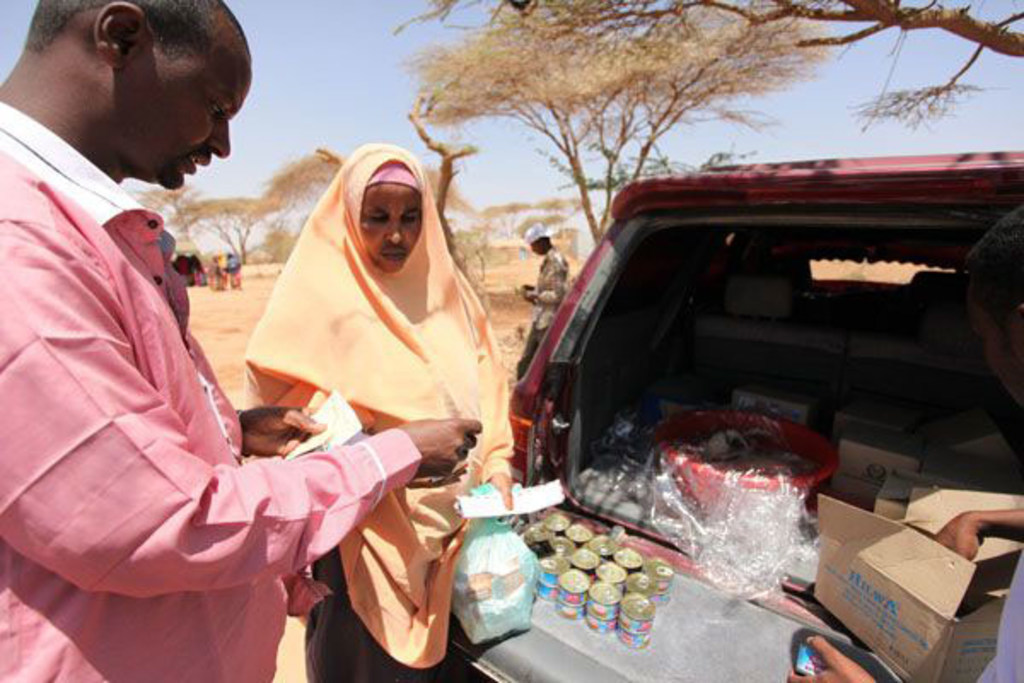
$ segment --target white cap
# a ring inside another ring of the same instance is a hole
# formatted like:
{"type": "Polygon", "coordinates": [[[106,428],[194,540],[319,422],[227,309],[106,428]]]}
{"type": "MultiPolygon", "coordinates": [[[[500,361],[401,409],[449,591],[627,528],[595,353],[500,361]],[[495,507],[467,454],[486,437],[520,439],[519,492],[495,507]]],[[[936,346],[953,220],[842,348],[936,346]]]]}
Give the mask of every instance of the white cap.
{"type": "Polygon", "coordinates": [[[526,230],[524,238],[527,244],[531,245],[540,239],[553,237],[554,231],[549,227],[541,223],[536,223],[526,230]]]}

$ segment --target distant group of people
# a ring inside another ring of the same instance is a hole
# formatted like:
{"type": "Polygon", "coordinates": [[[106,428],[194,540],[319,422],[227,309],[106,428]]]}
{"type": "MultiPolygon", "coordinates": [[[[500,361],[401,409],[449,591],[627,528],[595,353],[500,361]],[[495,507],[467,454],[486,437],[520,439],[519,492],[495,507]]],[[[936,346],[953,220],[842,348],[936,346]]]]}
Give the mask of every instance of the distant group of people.
{"type": "Polygon", "coordinates": [[[233,252],[219,252],[212,258],[212,276],[211,287],[217,291],[242,289],[242,264],[238,255],[233,252]]]}
{"type": "MultiPolygon", "coordinates": [[[[388,145],[364,145],[349,157],[304,228],[246,351],[246,411],[233,408],[190,328],[188,295],[172,264],[175,249],[160,218],[119,186],[128,177],[177,189],[197,167],[230,155],[230,120],[244,105],[252,77],[249,47],[241,26],[221,0],[97,2],[40,0],[22,58],[0,90],[0,245],[5,296],[0,298],[0,449],[0,679],[14,681],[271,682],[287,612],[307,615],[307,671],[311,681],[435,681],[446,654],[455,561],[466,531],[454,498],[488,482],[512,505],[512,447],[507,380],[485,310],[449,255],[425,169],[410,152],[388,145]],[[325,430],[307,412],[334,391],[351,402],[363,432],[349,443],[285,461],[300,442],[325,430]]],[[[1005,283],[1007,268],[1020,285],[1020,265],[999,264],[991,239],[976,262],[995,274],[972,289],[972,306],[997,373],[1014,390],[1024,376],[1023,294],[1005,283]],[[1000,284],[1015,305],[990,307],[988,290],[1000,284]]],[[[536,307],[528,352],[540,345],[567,285],[567,265],[546,236],[533,232],[530,243],[545,259],[537,288],[527,296],[536,307]]],[[[1019,575],[1006,614],[994,682],[1021,680],[1019,575]]],[[[1017,517],[973,520],[956,527],[956,543],[966,546],[980,533],[1012,533],[1017,517]]],[[[1020,216],[996,237],[1024,244],[1020,216]]],[[[213,269],[233,278],[241,269],[226,254],[213,269]]]]}
{"type": "Polygon", "coordinates": [[[215,291],[234,290],[242,290],[242,262],[235,252],[218,252],[212,257],[209,268],[204,266],[199,256],[195,254],[178,254],[172,262],[172,266],[187,287],[203,287],[208,286],[215,291]]]}

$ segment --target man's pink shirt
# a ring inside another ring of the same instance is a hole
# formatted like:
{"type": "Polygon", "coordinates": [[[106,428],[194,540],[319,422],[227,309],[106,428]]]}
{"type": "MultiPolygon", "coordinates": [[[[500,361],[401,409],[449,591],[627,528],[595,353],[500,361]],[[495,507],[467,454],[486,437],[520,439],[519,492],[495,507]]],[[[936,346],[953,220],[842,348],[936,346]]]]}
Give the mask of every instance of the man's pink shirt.
{"type": "Polygon", "coordinates": [[[281,579],[331,551],[385,492],[408,483],[421,458],[404,432],[386,432],[356,446],[285,462],[274,458],[238,465],[239,423],[199,346],[171,310],[159,246],[160,218],[146,211],[125,211],[104,225],[0,152],[0,644],[0,680],[253,682],[273,679],[277,646],[284,630],[286,597],[281,579]],[[201,384],[199,372],[212,384],[214,412],[201,384]]]}

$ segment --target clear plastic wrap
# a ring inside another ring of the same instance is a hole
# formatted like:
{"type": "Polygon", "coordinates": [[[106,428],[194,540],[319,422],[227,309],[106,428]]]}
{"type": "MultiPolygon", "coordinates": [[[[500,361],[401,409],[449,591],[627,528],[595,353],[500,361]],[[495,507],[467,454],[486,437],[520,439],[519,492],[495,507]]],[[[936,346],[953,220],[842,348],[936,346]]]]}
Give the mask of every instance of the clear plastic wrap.
{"type": "Polygon", "coordinates": [[[655,453],[652,449],[653,427],[644,426],[634,410],[620,412],[601,439],[591,446],[591,467],[580,475],[579,483],[584,491],[584,496],[593,506],[605,509],[618,509],[625,505],[645,511],[652,506],[651,487],[652,482],[651,469],[655,453]]]}
{"type": "Polygon", "coordinates": [[[621,414],[592,452],[597,456],[589,478],[590,490],[599,485],[614,487],[605,494],[609,499],[626,498],[642,506],[642,521],[693,558],[704,577],[718,588],[743,598],[757,597],[778,589],[789,567],[812,558],[817,553],[815,529],[806,509],[808,476],[818,464],[793,453],[776,419],[753,415],[732,415],[739,423],[727,428],[709,426],[669,440],[656,441],[652,430],[644,430],[627,414],[621,414]]]}

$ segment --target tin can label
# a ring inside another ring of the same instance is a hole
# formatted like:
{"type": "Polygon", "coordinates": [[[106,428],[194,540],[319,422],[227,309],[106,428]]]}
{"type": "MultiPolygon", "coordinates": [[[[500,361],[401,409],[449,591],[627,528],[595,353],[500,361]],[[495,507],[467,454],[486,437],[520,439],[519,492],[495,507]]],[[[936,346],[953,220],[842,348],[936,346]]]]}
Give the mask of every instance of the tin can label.
{"type": "Polygon", "coordinates": [[[655,593],[650,596],[650,601],[657,606],[661,606],[666,604],[670,602],[670,598],[669,593],[665,592],[666,593],[655,593]]]}
{"type": "Polygon", "coordinates": [[[633,633],[625,631],[620,628],[617,633],[619,640],[629,648],[638,650],[647,648],[650,644],[650,635],[646,633],[633,633]]]}
{"type": "Polygon", "coordinates": [[[622,629],[635,633],[647,633],[652,630],[655,613],[655,608],[652,602],[645,597],[635,594],[626,596],[621,603],[619,617],[619,624],[622,629]]]}
{"type": "Polygon", "coordinates": [[[559,600],[556,605],[556,610],[559,615],[567,619],[574,620],[580,620],[584,618],[585,612],[585,607],[581,605],[567,604],[559,600]]]}
{"type": "Polygon", "coordinates": [[[618,604],[609,605],[596,602],[592,600],[587,602],[587,614],[597,619],[605,621],[614,621],[618,618],[619,612],[618,604]]]}
{"type": "Polygon", "coordinates": [[[606,620],[598,618],[588,612],[586,619],[587,626],[593,631],[603,634],[614,632],[617,627],[616,620],[606,620]]]}
{"type": "Polygon", "coordinates": [[[558,587],[547,586],[538,582],[536,591],[539,598],[549,602],[556,602],[560,592],[558,587]]]}

